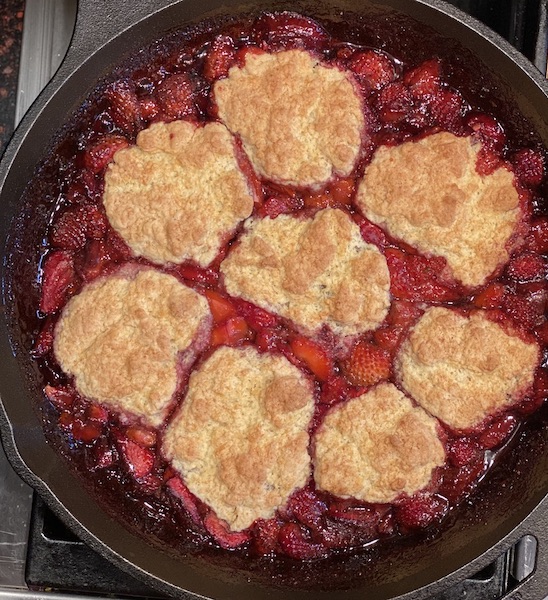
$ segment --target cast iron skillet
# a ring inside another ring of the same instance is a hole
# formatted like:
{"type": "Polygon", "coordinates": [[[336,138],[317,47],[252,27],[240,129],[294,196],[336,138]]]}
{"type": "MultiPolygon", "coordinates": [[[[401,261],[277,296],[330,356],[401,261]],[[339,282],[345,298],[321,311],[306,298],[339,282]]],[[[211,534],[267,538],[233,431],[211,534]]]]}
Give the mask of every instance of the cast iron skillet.
{"type": "MultiPolygon", "coordinates": [[[[0,421],[5,449],[17,472],[42,495],[49,505],[86,543],[119,566],[164,593],[183,598],[206,596],[222,599],[239,598],[294,600],[328,595],[333,599],[427,598],[485,567],[526,533],[539,540],[536,573],[509,596],[542,600],[548,590],[548,410],[538,413],[474,497],[438,535],[413,540],[403,545],[313,564],[274,563],[251,570],[236,559],[217,556],[178,557],[157,549],[115,521],[89,496],[84,486],[45,440],[35,403],[40,394],[38,378],[28,357],[14,308],[13,281],[29,261],[18,241],[23,233],[12,226],[21,211],[21,196],[53,136],[96,84],[119,60],[172,29],[212,16],[284,9],[337,20],[345,9],[367,17],[386,10],[401,38],[402,15],[408,15],[448,39],[444,42],[433,32],[424,34],[424,58],[428,57],[429,43],[438,54],[463,52],[457,63],[476,78],[476,88],[493,86],[491,97],[526,129],[530,126],[548,147],[548,86],[531,64],[497,35],[451,6],[436,0],[323,0],[309,4],[304,0],[256,0],[246,5],[240,0],[139,0],[120,0],[110,4],[102,0],[80,1],[76,31],[68,54],[58,73],[23,120],[0,164],[1,237],[3,241],[3,315],[0,321],[0,421]],[[529,125],[512,109],[516,106],[529,125]],[[479,68],[475,56],[487,67],[479,68]],[[450,40],[460,40],[460,49],[450,40]]],[[[26,222],[31,228],[43,226],[44,215],[31,215],[26,222]]],[[[422,48],[406,48],[420,55],[422,48]]]]}

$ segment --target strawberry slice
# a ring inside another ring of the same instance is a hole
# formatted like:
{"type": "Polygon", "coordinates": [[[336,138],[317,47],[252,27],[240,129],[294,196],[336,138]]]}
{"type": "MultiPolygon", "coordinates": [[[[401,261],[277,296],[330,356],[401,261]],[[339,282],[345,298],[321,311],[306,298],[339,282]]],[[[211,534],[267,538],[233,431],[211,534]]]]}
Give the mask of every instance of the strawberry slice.
{"type": "Polygon", "coordinates": [[[535,188],[541,184],[544,178],[546,170],[546,164],[545,157],[538,151],[531,149],[522,149],[516,153],[513,158],[514,170],[520,182],[526,187],[535,188]]]}
{"type": "Polygon", "coordinates": [[[44,263],[42,279],[42,295],[40,301],[40,311],[45,314],[50,314],[59,310],[63,305],[69,295],[74,289],[76,285],[76,276],[73,257],[70,252],[62,250],[57,250],[48,254],[44,263]]]}
{"type": "Polygon", "coordinates": [[[459,295],[456,290],[451,288],[442,278],[442,273],[446,267],[446,261],[441,257],[426,257],[419,255],[408,254],[398,249],[388,248],[385,253],[391,277],[391,292],[395,298],[419,301],[444,302],[457,300],[459,295]]]}
{"type": "Polygon", "coordinates": [[[111,107],[110,112],[115,126],[123,132],[129,135],[133,135],[141,123],[140,104],[135,92],[134,87],[129,81],[117,81],[110,86],[105,92],[104,96],[109,102],[111,107]]]}
{"type": "Polygon", "coordinates": [[[330,405],[343,401],[348,395],[348,385],[344,378],[339,375],[330,375],[322,386],[321,395],[319,401],[321,404],[330,405]]]}
{"type": "Polygon", "coordinates": [[[250,538],[250,533],[243,531],[236,532],[230,530],[228,524],[222,520],[213,512],[209,512],[204,519],[204,524],[207,530],[214,538],[217,543],[224,549],[234,549],[246,543],[250,538]]]}
{"type": "Polygon", "coordinates": [[[317,48],[320,43],[327,39],[327,34],[323,28],[316,22],[312,19],[289,12],[285,12],[278,14],[267,14],[258,18],[253,28],[253,36],[255,40],[265,43],[276,48],[281,47],[285,48],[300,47],[300,46],[317,48]]]}
{"type": "Polygon", "coordinates": [[[323,517],[327,509],[326,504],[318,498],[316,494],[311,490],[304,488],[294,493],[288,501],[286,508],[287,513],[307,527],[313,530],[318,530],[321,526],[324,519],[323,517]]]}
{"type": "Polygon", "coordinates": [[[477,441],[464,437],[462,438],[457,438],[450,443],[448,447],[448,461],[454,466],[461,467],[478,459],[480,455],[480,450],[477,441]]]}
{"type": "Polygon", "coordinates": [[[441,520],[448,510],[448,503],[446,499],[438,495],[424,494],[418,494],[405,500],[400,504],[395,507],[395,517],[401,528],[405,531],[425,528],[434,522],[441,520]]]}
{"type": "Polygon", "coordinates": [[[370,89],[377,90],[393,81],[396,77],[396,72],[394,63],[386,54],[380,51],[372,50],[365,51],[356,53],[349,61],[348,66],[357,77],[360,82],[365,84],[370,89]]]}
{"type": "Polygon", "coordinates": [[[475,297],[473,301],[474,305],[480,308],[491,309],[500,308],[502,305],[503,299],[506,293],[506,289],[503,284],[494,282],[490,284],[475,297]]]}
{"type": "Polygon", "coordinates": [[[531,252],[525,252],[516,256],[512,257],[507,267],[507,275],[511,280],[522,283],[542,280],[546,274],[546,261],[543,257],[531,252]]]}
{"type": "Polygon", "coordinates": [[[181,500],[184,507],[195,523],[200,523],[201,519],[195,497],[191,493],[183,482],[180,477],[174,476],[167,481],[167,485],[171,492],[181,500]]]}
{"type": "Polygon", "coordinates": [[[37,358],[43,357],[53,349],[53,338],[55,321],[52,317],[48,317],[44,322],[40,331],[34,343],[32,350],[32,355],[37,358]]]}
{"type": "Polygon", "coordinates": [[[377,108],[381,121],[387,124],[396,124],[406,119],[411,114],[413,107],[413,101],[407,87],[401,82],[392,82],[382,88],[379,92],[376,100],[377,108]]]}
{"type": "Polygon", "coordinates": [[[221,35],[214,40],[210,49],[205,58],[203,75],[210,83],[216,80],[227,76],[229,69],[235,62],[236,52],[232,38],[221,35]]]}
{"type": "Polygon", "coordinates": [[[279,544],[282,550],[289,556],[296,559],[303,560],[319,558],[325,555],[325,550],[322,544],[316,543],[309,540],[304,528],[300,525],[294,522],[290,522],[284,524],[280,530],[278,538],[279,544]]]}
{"type": "Polygon", "coordinates": [[[275,518],[266,520],[262,519],[258,519],[253,526],[254,540],[254,547],[259,555],[267,555],[273,553],[276,549],[279,534],[282,524],[275,518]]]}
{"type": "Polygon", "coordinates": [[[333,367],[332,362],[325,350],[318,344],[302,336],[295,336],[290,342],[290,347],[295,357],[304,363],[314,374],[320,381],[326,381],[333,372],[333,367]]]}
{"type": "Polygon", "coordinates": [[[355,345],[349,356],[342,364],[342,370],[348,381],[354,385],[361,386],[372,386],[381,381],[389,378],[391,373],[391,361],[390,354],[372,342],[366,341],[361,341],[355,345]]]}
{"type": "Polygon", "coordinates": [[[195,95],[194,87],[189,77],[186,73],[181,73],[172,75],[164,80],[158,87],[156,91],[156,99],[161,112],[162,119],[169,121],[186,117],[196,114],[195,95]]]}
{"type": "Polygon", "coordinates": [[[86,240],[86,224],[80,206],[76,206],[68,209],[60,214],[53,224],[49,237],[51,244],[56,247],[68,250],[77,250],[84,247],[86,240]]]}
{"type": "Polygon", "coordinates": [[[515,428],[517,424],[516,418],[512,415],[505,415],[500,417],[490,424],[480,436],[479,441],[482,446],[487,449],[494,449],[503,443],[510,435],[515,428]]]}
{"type": "Polygon", "coordinates": [[[122,455],[125,461],[129,471],[135,478],[140,479],[151,473],[155,459],[154,453],[148,449],[143,447],[131,440],[127,439],[120,442],[122,455]]]}
{"type": "Polygon", "coordinates": [[[203,292],[208,301],[210,310],[212,314],[214,322],[217,324],[221,323],[233,317],[237,314],[234,306],[230,300],[215,290],[208,289],[203,292]]]}
{"type": "Polygon", "coordinates": [[[226,322],[213,328],[211,335],[210,345],[214,347],[222,345],[235,346],[250,338],[251,333],[244,318],[239,316],[237,316],[227,320],[226,322]]]}
{"type": "Polygon", "coordinates": [[[528,243],[528,247],[532,250],[541,253],[548,253],[548,218],[540,217],[533,220],[531,224],[531,232],[527,241],[528,243]]]}
{"type": "Polygon", "coordinates": [[[104,170],[111,161],[117,151],[129,146],[128,140],[122,136],[114,135],[109,135],[100,139],[92,145],[87,148],[84,157],[84,166],[89,169],[93,173],[98,173],[104,170]]]}
{"type": "Polygon", "coordinates": [[[140,425],[133,425],[128,428],[126,433],[129,439],[135,442],[141,446],[147,448],[151,447],[155,445],[157,440],[157,436],[155,431],[140,425]]]}
{"type": "Polygon", "coordinates": [[[441,83],[441,66],[438,59],[432,59],[426,61],[420,65],[405,74],[403,80],[405,85],[409,87],[409,91],[414,98],[421,99],[427,98],[434,95],[439,91],[441,83]]]}
{"type": "Polygon", "coordinates": [[[429,105],[430,112],[435,124],[450,131],[459,130],[464,112],[464,102],[462,96],[457,91],[448,89],[441,89],[433,98],[429,105]]]}
{"type": "Polygon", "coordinates": [[[50,385],[46,385],[44,392],[52,404],[60,410],[68,410],[73,404],[76,398],[76,392],[72,389],[66,386],[58,387],[54,387],[50,385]]]}

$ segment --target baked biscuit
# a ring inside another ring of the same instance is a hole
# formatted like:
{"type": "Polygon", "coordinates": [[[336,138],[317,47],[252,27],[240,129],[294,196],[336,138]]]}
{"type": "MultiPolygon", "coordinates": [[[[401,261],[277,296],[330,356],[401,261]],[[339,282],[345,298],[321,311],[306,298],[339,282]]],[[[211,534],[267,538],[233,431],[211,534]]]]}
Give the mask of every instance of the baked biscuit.
{"type": "Polygon", "coordinates": [[[66,304],[55,330],[54,347],[55,355],[64,371],[74,377],[76,388],[82,395],[103,403],[113,408],[134,414],[153,426],[158,426],[162,423],[177,385],[180,355],[201,337],[206,341],[211,319],[207,300],[171,276],[151,269],[143,269],[132,272],[126,271],[97,280],[87,286],[66,304]]]}
{"type": "Polygon", "coordinates": [[[177,263],[190,258],[204,267],[213,260],[223,244],[240,222],[252,213],[254,201],[246,180],[238,165],[232,135],[221,123],[210,123],[200,127],[185,121],[176,121],[169,123],[156,123],[139,133],[136,145],[116,152],[105,176],[105,189],[103,199],[109,221],[135,253],[158,263],[177,263]]]}
{"type": "Polygon", "coordinates": [[[532,384],[540,353],[536,343],[527,343],[515,335],[509,334],[480,311],[471,313],[467,318],[448,308],[434,307],[427,310],[411,331],[407,340],[403,343],[396,360],[396,368],[403,387],[426,410],[454,429],[464,430],[475,426],[489,416],[519,400],[532,384]]]}
{"type": "Polygon", "coordinates": [[[293,491],[306,483],[310,475],[309,439],[308,428],[314,410],[313,387],[300,371],[281,356],[260,354],[252,347],[238,348],[221,347],[191,375],[187,394],[180,409],[166,430],[163,441],[163,452],[181,474],[190,491],[213,508],[219,517],[227,522],[231,529],[237,531],[247,528],[258,518],[270,518],[278,508],[284,505],[293,491]]]}
{"type": "Polygon", "coordinates": [[[241,297],[291,320],[309,332],[314,332],[326,323],[336,334],[349,335],[376,328],[385,318],[389,305],[389,274],[385,258],[376,247],[363,241],[358,227],[345,212],[335,209],[326,209],[307,219],[284,215],[271,219],[254,220],[249,223],[241,239],[221,265],[227,291],[232,295],[241,297]]]}
{"type": "Polygon", "coordinates": [[[232,66],[227,78],[217,81],[214,86],[214,95],[220,117],[230,130],[241,137],[245,149],[256,171],[263,177],[289,185],[310,186],[326,182],[334,173],[345,176],[352,171],[358,156],[365,125],[360,96],[349,74],[335,67],[328,67],[305,50],[289,50],[276,53],[247,53],[244,67],[232,66]]]}
{"type": "Polygon", "coordinates": [[[455,278],[467,286],[478,286],[509,258],[507,245],[521,217],[518,193],[514,186],[512,173],[505,168],[499,168],[492,175],[480,176],[476,170],[476,159],[481,146],[469,137],[458,137],[444,131],[413,142],[407,142],[395,147],[380,147],[376,152],[359,187],[356,202],[367,218],[386,229],[389,233],[424,252],[445,257],[455,278]]]}
{"type": "Polygon", "coordinates": [[[378,503],[391,502],[403,493],[410,495],[427,486],[431,479],[433,469],[445,462],[445,452],[437,432],[438,422],[419,407],[414,407],[411,401],[391,383],[383,383],[358,397],[336,406],[329,411],[315,435],[314,477],[318,488],[342,497],[353,497],[367,502],[378,503]]]}

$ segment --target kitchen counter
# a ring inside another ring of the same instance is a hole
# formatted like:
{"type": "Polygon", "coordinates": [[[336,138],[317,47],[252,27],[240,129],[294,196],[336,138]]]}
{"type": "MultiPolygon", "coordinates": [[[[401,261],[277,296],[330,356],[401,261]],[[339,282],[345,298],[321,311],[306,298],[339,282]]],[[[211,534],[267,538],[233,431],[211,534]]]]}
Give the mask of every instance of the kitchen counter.
{"type": "Polygon", "coordinates": [[[15,115],[16,94],[19,66],[25,0],[0,0],[0,155],[2,154],[13,132],[15,115]]]}

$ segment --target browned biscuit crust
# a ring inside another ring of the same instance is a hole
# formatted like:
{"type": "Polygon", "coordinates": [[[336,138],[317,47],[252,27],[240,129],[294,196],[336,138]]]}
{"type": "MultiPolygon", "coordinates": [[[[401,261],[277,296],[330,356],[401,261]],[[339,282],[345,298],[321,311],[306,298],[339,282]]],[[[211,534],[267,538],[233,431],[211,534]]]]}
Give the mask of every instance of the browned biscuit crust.
{"type": "Polygon", "coordinates": [[[411,401],[391,383],[382,383],[361,396],[338,405],[329,411],[315,436],[314,476],[318,488],[343,497],[353,497],[367,502],[378,503],[390,502],[402,494],[410,495],[427,486],[431,479],[433,469],[445,462],[445,451],[437,432],[437,421],[419,407],[414,407],[411,401]]]}
{"type": "Polygon", "coordinates": [[[167,123],[156,123],[139,133],[136,146],[117,151],[105,175],[104,205],[110,222],[135,253],[158,263],[179,262],[190,258],[204,267],[213,260],[227,237],[241,221],[251,214],[254,201],[246,180],[238,165],[232,136],[221,123],[209,123],[201,128],[184,120],[167,123]]]}
{"type": "Polygon", "coordinates": [[[292,320],[307,331],[314,332],[326,323],[336,334],[349,335],[376,328],[386,316],[389,305],[389,274],[385,258],[376,247],[363,241],[358,227],[345,212],[335,209],[326,209],[318,212],[312,219],[303,219],[285,215],[250,222],[240,241],[221,265],[226,288],[231,295],[238,296],[292,320]]]}
{"type": "Polygon", "coordinates": [[[190,491],[212,507],[220,518],[225,520],[233,531],[248,528],[256,519],[272,517],[276,509],[284,505],[293,491],[306,483],[310,475],[310,467],[308,426],[314,410],[313,387],[301,372],[283,357],[257,353],[253,347],[237,348],[221,347],[191,375],[188,392],[179,411],[167,428],[163,441],[163,453],[181,473],[190,491]]]}
{"type": "Polygon", "coordinates": [[[483,312],[479,311],[465,317],[448,308],[434,307],[427,310],[412,330],[408,338],[403,344],[397,357],[396,366],[403,387],[425,409],[453,428],[463,430],[474,427],[487,417],[512,404],[532,385],[540,353],[536,343],[527,343],[515,335],[508,334],[497,324],[488,319],[483,312]]]}
{"type": "Polygon", "coordinates": [[[478,286],[502,264],[508,260],[508,250],[506,246],[520,219],[519,198],[513,183],[513,174],[504,167],[487,176],[480,176],[476,170],[476,162],[480,144],[467,137],[458,137],[443,131],[414,142],[407,142],[395,147],[380,147],[376,152],[359,187],[356,202],[367,218],[386,229],[389,233],[424,252],[445,257],[456,279],[468,286],[478,286]]]}
{"type": "Polygon", "coordinates": [[[352,171],[358,156],[365,125],[360,96],[349,75],[334,67],[327,67],[305,50],[290,50],[272,54],[247,53],[244,67],[232,67],[227,78],[217,81],[213,87],[220,117],[231,131],[240,135],[247,153],[256,171],[263,177],[287,184],[309,186],[325,182],[334,174],[347,175],[352,171]]]}
{"type": "Polygon", "coordinates": [[[64,372],[74,376],[76,388],[82,395],[135,415],[154,426],[160,425],[176,388],[178,355],[189,347],[200,330],[210,319],[208,303],[202,296],[177,281],[174,277],[149,269],[142,269],[131,274],[117,274],[100,279],[87,286],[66,304],[55,330],[54,353],[64,372]]]}

